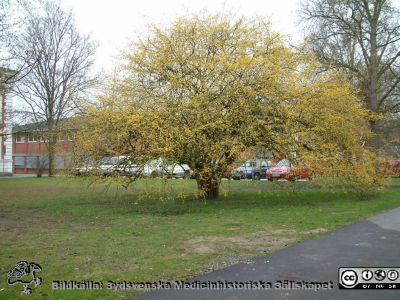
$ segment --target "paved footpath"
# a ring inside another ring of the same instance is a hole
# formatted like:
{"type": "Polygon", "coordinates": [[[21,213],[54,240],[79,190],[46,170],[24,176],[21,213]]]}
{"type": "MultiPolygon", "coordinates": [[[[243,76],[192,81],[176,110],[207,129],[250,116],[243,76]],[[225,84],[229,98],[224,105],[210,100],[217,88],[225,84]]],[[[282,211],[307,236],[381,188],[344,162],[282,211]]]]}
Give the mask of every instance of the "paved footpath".
{"type": "Polygon", "coordinates": [[[192,300],[201,299],[224,299],[228,300],[239,299],[322,299],[369,299],[373,300],[400,299],[400,289],[396,290],[338,290],[338,267],[400,267],[400,207],[360,222],[353,224],[332,232],[324,236],[312,239],[269,255],[257,258],[250,262],[239,264],[204,275],[193,278],[188,281],[250,281],[262,281],[274,283],[278,281],[289,280],[314,282],[325,281],[333,281],[333,289],[324,291],[302,290],[279,290],[275,289],[263,290],[159,290],[145,294],[135,299],[144,299],[148,300],[159,299],[167,300],[188,299],[192,300]]]}

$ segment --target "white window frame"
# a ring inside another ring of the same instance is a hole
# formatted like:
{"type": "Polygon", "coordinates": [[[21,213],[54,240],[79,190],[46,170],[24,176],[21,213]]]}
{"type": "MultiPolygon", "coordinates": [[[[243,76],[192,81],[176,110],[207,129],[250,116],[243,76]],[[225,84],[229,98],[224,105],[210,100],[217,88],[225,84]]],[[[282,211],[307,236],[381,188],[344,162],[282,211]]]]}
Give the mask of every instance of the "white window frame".
{"type": "Polygon", "coordinates": [[[16,133],[16,143],[21,144],[25,143],[26,136],[25,132],[24,134],[20,133],[16,133]]]}
{"type": "Polygon", "coordinates": [[[38,141],[37,137],[36,135],[32,133],[28,133],[28,143],[34,143],[38,141]],[[31,137],[33,137],[33,140],[31,140],[31,137]]]}

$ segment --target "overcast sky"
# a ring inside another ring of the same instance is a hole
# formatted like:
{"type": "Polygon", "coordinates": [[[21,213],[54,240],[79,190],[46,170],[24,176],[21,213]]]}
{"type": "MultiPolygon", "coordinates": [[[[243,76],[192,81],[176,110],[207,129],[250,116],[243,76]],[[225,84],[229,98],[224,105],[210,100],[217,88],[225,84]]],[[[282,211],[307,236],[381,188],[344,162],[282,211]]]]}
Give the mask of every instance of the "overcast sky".
{"type": "Polygon", "coordinates": [[[296,24],[297,20],[296,13],[299,7],[300,0],[199,0],[195,1],[185,0],[100,0],[60,0],[64,6],[73,10],[79,30],[83,33],[90,33],[99,46],[96,55],[96,70],[111,71],[114,64],[112,59],[118,54],[118,50],[123,49],[129,39],[141,34],[145,34],[148,23],[155,23],[161,25],[167,25],[178,17],[205,9],[210,12],[227,11],[246,16],[261,16],[270,17],[275,29],[284,34],[290,34],[296,41],[301,33],[296,24]]]}

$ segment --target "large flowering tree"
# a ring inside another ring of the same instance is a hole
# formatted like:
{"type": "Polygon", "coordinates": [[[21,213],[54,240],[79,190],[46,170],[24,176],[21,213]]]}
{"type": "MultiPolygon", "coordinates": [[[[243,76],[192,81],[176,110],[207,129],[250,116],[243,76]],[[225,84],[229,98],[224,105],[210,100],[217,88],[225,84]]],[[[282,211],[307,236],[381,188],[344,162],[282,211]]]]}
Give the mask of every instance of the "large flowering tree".
{"type": "Polygon", "coordinates": [[[365,121],[369,113],[360,106],[349,85],[339,73],[321,71],[315,59],[303,49],[293,50],[286,46],[281,36],[271,30],[269,24],[259,20],[236,19],[221,15],[197,16],[179,19],[168,28],[164,29],[155,26],[147,37],[135,43],[126,52],[120,73],[114,77],[105,94],[95,107],[89,107],[80,132],[77,145],[80,150],[98,157],[105,155],[128,155],[132,161],[143,164],[152,158],[163,157],[170,161],[188,164],[195,174],[200,194],[208,199],[217,198],[221,178],[229,166],[237,160],[241,153],[250,147],[261,147],[279,152],[294,159],[306,159],[310,162],[317,161],[322,166],[329,166],[333,158],[339,164],[360,164],[366,154],[363,143],[370,136],[365,121]]]}

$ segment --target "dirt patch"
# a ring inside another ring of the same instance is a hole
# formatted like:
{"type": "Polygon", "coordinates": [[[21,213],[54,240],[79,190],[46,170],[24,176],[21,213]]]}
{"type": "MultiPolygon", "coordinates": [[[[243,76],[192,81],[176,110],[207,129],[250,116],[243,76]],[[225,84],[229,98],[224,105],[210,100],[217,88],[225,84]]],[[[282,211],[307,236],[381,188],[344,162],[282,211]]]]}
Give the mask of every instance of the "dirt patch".
{"type": "Polygon", "coordinates": [[[23,223],[22,220],[18,220],[2,216],[0,218],[0,226],[3,227],[20,227],[22,224],[23,223]]]}
{"type": "Polygon", "coordinates": [[[291,229],[275,229],[277,230],[273,230],[272,233],[277,235],[286,234],[295,234],[296,232],[295,230],[291,229]]]}
{"type": "Polygon", "coordinates": [[[3,229],[7,230],[19,228],[26,228],[33,225],[41,223],[41,214],[42,214],[41,210],[34,208],[31,209],[18,207],[15,211],[7,207],[0,207],[1,212],[0,215],[0,224],[3,229]]]}
{"type": "Polygon", "coordinates": [[[291,243],[295,241],[300,240],[299,239],[292,237],[291,238],[285,237],[271,237],[267,238],[263,238],[251,241],[250,241],[249,245],[256,247],[256,250],[266,252],[271,252],[282,248],[287,246],[291,243]]]}
{"type": "Polygon", "coordinates": [[[242,248],[246,253],[246,249],[251,252],[269,253],[283,248],[297,241],[300,241],[305,234],[318,234],[327,232],[329,230],[325,228],[316,228],[311,230],[301,232],[291,229],[278,229],[253,233],[245,236],[240,235],[230,236],[199,236],[185,242],[184,246],[187,252],[199,254],[211,254],[219,252],[224,248],[242,248]]]}
{"type": "Polygon", "coordinates": [[[329,231],[329,229],[323,228],[318,228],[314,229],[302,232],[305,234],[316,234],[323,233],[329,231]]]}
{"type": "MultiPolygon", "coordinates": [[[[199,236],[186,241],[184,245],[187,252],[201,255],[214,254],[221,254],[221,256],[205,268],[199,271],[203,274],[223,268],[239,263],[243,263],[250,264],[254,263],[253,257],[268,253],[274,252],[304,239],[305,234],[316,234],[328,231],[326,228],[318,228],[307,231],[299,232],[294,229],[274,229],[252,233],[247,235],[223,236],[199,236]]],[[[306,253],[303,256],[313,260],[317,260],[320,258],[306,253]]]]}
{"type": "Polygon", "coordinates": [[[217,252],[218,248],[229,245],[233,245],[242,246],[247,244],[248,240],[242,237],[238,236],[227,237],[211,236],[200,236],[190,240],[186,242],[185,247],[188,252],[193,252],[199,254],[208,254],[217,252]]]}
{"type": "Polygon", "coordinates": [[[240,227],[229,227],[227,228],[226,229],[226,230],[233,231],[239,230],[242,228],[240,227]]]}
{"type": "Polygon", "coordinates": [[[198,244],[200,245],[193,246],[190,252],[194,252],[198,254],[208,254],[213,253],[217,251],[216,247],[213,246],[215,245],[209,244],[198,244]]]}
{"type": "Polygon", "coordinates": [[[0,207],[0,231],[20,230],[27,231],[40,228],[45,231],[50,230],[69,230],[75,232],[81,232],[85,230],[91,230],[100,229],[106,226],[95,221],[82,223],[84,222],[75,221],[71,222],[67,217],[54,215],[52,216],[45,212],[45,210],[37,208],[28,208],[18,207],[12,210],[7,207],[7,208],[1,211],[2,207],[0,207]]]}
{"type": "Polygon", "coordinates": [[[299,236],[294,234],[295,230],[276,230],[276,231],[257,233],[250,236],[232,236],[228,237],[220,236],[201,236],[188,240],[185,244],[186,251],[198,254],[209,254],[216,253],[220,248],[231,247],[246,248],[253,251],[255,250],[259,252],[270,252],[284,247],[291,243],[300,239],[299,236]],[[285,236],[276,236],[278,233],[281,234],[285,233],[285,236]]]}
{"type": "Polygon", "coordinates": [[[201,255],[214,254],[220,254],[218,258],[209,265],[201,270],[199,271],[203,274],[239,263],[254,264],[253,257],[276,251],[301,240],[302,235],[294,230],[288,229],[279,229],[277,230],[272,230],[252,233],[244,236],[201,236],[196,237],[185,242],[184,246],[187,252],[201,255]]]}

